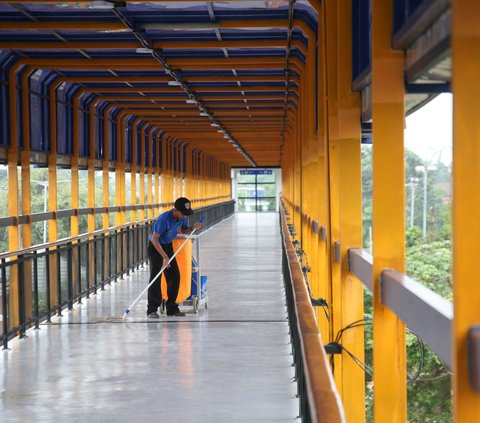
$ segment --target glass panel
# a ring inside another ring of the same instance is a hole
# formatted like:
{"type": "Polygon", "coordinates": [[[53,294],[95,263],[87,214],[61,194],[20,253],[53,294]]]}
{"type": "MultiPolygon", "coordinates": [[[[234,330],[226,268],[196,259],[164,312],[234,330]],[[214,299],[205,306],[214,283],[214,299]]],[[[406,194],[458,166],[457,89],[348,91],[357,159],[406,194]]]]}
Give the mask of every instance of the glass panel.
{"type": "Polygon", "coordinates": [[[239,172],[238,175],[238,182],[239,184],[244,183],[254,183],[255,181],[255,175],[241,175],[239,172]]]}
{"type": "Polygon", "coordinates": [[[109,171],[109,205],[112,206],[118,205],[116,203],[116,198],[115,194],[116,190],[116,176],[115,172],[114,172],[109,171]]]}
{"type": "Polygon", "coordinates": [[[57,169],[57,210],[71,209],[71,169],[57,169]]]}
{"type": "Polygon", "coordinates": [[[272,170],[272,174],[257,175],[257,183],[264,183],[266,182],[275,183],[275,172],[274,174],[272,170]]]}
{"type": "Polygon", "coordinates": [[[86,208],[88,205],[88,171],[86,170],[79,170],[79,204],[79,208],[86,208]]]}
{"type": "Polygon", "coordinates": [[[0,217],[8,216],[8,168],[4,165],[0,165],[0,217]]]}
{"type": "Polygon", "coordinates": [[[31,167],[30,177],[31,187],[31,210],[32,214],[35,213],[46,212],[48,209],[48,168],[42,167],[31,167]]]}
{"type": "Polygon", "coordinates": [[[103,205],[103,171],[99,170],[95,170],[94,175],[95,173],[95,207],[102,207],[103,205]]]}

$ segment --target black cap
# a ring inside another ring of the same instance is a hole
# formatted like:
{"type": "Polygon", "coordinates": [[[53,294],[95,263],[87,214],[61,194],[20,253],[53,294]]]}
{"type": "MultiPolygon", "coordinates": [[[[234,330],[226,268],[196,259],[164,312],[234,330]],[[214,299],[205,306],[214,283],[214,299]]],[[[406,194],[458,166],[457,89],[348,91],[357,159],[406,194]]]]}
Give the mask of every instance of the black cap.
{"type": "Polygon", "coordinates": [[[192,214],[193,212],[191,205],[190,200],[184,197],[181,197],[176,200],[174,204],[174,208],[182,213],[183,215],[188,216],[192,214]]]}

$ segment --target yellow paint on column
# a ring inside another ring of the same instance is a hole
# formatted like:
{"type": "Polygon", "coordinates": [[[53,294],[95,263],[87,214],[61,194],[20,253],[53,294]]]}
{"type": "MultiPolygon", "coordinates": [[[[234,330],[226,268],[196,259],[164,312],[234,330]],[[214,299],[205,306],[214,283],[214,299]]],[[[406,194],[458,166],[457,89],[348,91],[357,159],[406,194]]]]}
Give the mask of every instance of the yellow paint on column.
{"type": "MultiPolygon", "coordinates": [[[[21,173],[22,215],[27,216],[31,216],[31,195],[30,172],[30,116],[29,79],[34,69],[29,68],[22,73],[22,111],[23,139],[23,148],[21,152],[21,173]]],[[[24,297],[25,317],[28,319],[32,317],[32,261],[27,261],[24,265],[24,297]]],[[[22,248],[26,248],[32,245],[32,234],[30,218],[27,223],[22,224],[21,228],[22,238],[22,248]]]]}
{"type": "MultiPolygon", "coordinates": [[[[50,113],[50,152],[48,155],[48,210],[55,213],[54,218],[48,221],[48,241],[53,242],[57,240],[57,220],[56,216],[57,206],[57,168],[56,164],[57,158],[57,129],[56,106],[56,90],[60,83],[57,81],[51,85],[49,90],[50,100],[49,115],[50,113]]],[[[59,272],[56,254],[49,255],[50,269],[50,296],[51,304],[54,305],[58,303],[57,273],[59,272]]],[[[60,304],[57,305],[60,309],[60,304]]],[[[51,249],[56,250],[55,247],[51,249]]]]}
{"type": "Polygon", "coordinates": [[[373,153],[373,297],[374,306],[373,319],[374,411],[374,422],[404,423],[407,419],[406,388],[406,363],[405,326],[396,315],[381,303],[381,272],[387,268],[403,272],[405,268],[405,232],[404,191],[405,187],[404,172],[404,143],[403,138],[405,113],[404,108],[404,65],[403,52],[396,52],[391,50],[391,38],[393,23],[393,3],[382,0],[373,0],[372,5],[372,92],[373,138],[374,142],[373,153]]]}
{"type": "MultiPolygon", "coordinates": [[[[152,178],[152,164],[153,154],[152,147],[153,133],[155,128],[153,126],[148,132],[148,155],[147,178],[147,201],[150,206],[153,204],[153,198],[152,193],[153,195],[152,178]]],[[[148,218],[151,219],[153,216],[153,211],[151,207],[147,211],[148,218]]]]}
{"type": "MultiPolygon", "coordinates": [[[[141,162],[140,167],[139,177],[140,193],[140,198],[139,205],[144,206],[145,204],[145,187],[144,183],[145,165],[145,124],[142,124],[140,132],[140,162],[141,162]]],[[[141,221],[145,220],[145,212],[144,207],[140,207],[139,220],[141,221]]]]}
{"type": "MultiPolygon", "coordinates": [[[[338,26],[338,44],[343,47],[338,51],[338,122],[340,147],[339,151],[340,195],[341,273],[341,305],[342,321],[344,326],[364,318],[363,301],[363,284],[359,281],[348,270],[348,248],[362,248],[362,184],[361,161],[361,103],[359,94],[351,91],[352,59],[352,2],[348,0],[341,0],[337,2],[338,26]]],[[[343,371],[342,382],[342,399],[346,415],[347,421],[365,422],[365,372],[344,352],[342,358],[342,367],[343,371]]],[[[342,345],[349,351],[363,362],[364,358],[364,327],[357,327],[344,332],[342,339],[342,345]]]]}
{"type": "MultiPolygon", "coordinates": [[[[88,166],[87,173],[88,171],[88,200],[87,202],[88,208],[93,209],[95,206],[95,132],[94,128],[95,122],[95,106],[92,102],[89,107],[89,120],[90,124],[89,133],[89,138],[90,144],[88,166]]],[[[88,213],[88,232],[91,232],[95,231],[95,217],[93,212],[88,213]]],[[[93,259],[93,256],[90,257],[93,259]]]]}
{"type": "MultiPolygon", "coordinates": [[[[80,104],[80,95],[76,93],[73,103],[73,153],[71,165],[72,194],[71,201],[71,205],[72,209],[79,210],[79,129],[78,124],[80,104]]],[[[77,214],[71,217],[71,236],[75,236],[79,234],[79,218],[77,214]]]]}
{"type": "MultiPolygon", "coordinates": [[[[112,108],[113,107],[109,106],[104,110],[104,118],[103,122],[104,128],[103,135],[104,133],[104,157],[102,163],[102,206],[108,209],[109,205],[109,139],[110,131],[109,118],[109,114],[112,108]]],[[[110,227],[109,216],[108,210],[107,212],[102,213],[103,229],[110,227]]]]}
{"type": "Polygon", "coordinates": [[[480,251],[478,240],[480,232],[480,222],[478,217],[479,201],[476,193],[480,176],[480,122],[478,114],[478,100],[480,92],[478,81],[480,62],[480,9],[477,1],[469,0],[452,0],[452,30],[451,43],[452,47],[453,129],[453,280],[454,305],[453,342],[453,388],[454,422],[480,422],[480,394],[473,390],[469,382],[467,344],[467,336],[469,329],[480,324],[480,291],[474,287],[478,271],[476,265],[480,251]]]}
{"type": "MultiPolygon", "coordinates": [[[[330,340],[333,340],[338,332],[344,325],[342,318],[342,300],[341,265],[335,260],[334,253],[335,243],[341,241],[340,224],[340,161],[339,152],[340,146],[338,116],[339,111],[338,94],[338,27],[337,2],[327,2],[325,10],[326,28],[325,44],[326,48],[326,67],[327,119],[327,161],[329,208],[329,230],[327,234],[327,246],[330,275],[329,293],[327,300],[330,305],[331,316],[330,335],[330,340]]],[[[343,397],[342,387],[343,371],[341,356],[334,356],[335,364],[334,376],[339,393],[343,397]]]]}

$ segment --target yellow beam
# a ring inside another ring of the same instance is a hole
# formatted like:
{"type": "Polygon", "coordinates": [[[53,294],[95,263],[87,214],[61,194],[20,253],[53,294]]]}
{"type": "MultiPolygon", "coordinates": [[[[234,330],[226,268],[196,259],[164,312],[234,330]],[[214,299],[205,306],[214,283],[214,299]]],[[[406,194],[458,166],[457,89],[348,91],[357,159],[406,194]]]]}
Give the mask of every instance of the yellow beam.
{"type": "Polygon", "coordinates": [[[393,8],[391,3],[383,0],[372,0],[372,106],[374,147],[373,152],[373,298],[374,305],[373,318],[374,411],[374,422],[379,423],[403,423],[407,421],[406,386],[406,361],[405,326],[394,313],[381,303],[381,272],[385,269],[393,269],[403,273],[405,269],[405,231],[404,192],[405,188],[404,171],[404,144],[403,139],[405,112],[404,107],[404,67],[403,52],[395,52],[391,50],[391,37],[393,25],[393,8]]]}
{"type": "Polygon", "coordinates": [[[452,80],[453,102],[453,241],[453,283],[454,311],[453,334],[453,398],[455,422],[480,422],[480,394],[473,390],[469,382],[469,362],[467,352],[467,336],[469,329],[480,324],[480,292],[474,287],[478,271],[476,266],[480,251],[477,240],[480,233],[480,222],[478,218],[479,199],[476,194],[480,173],[479,161],[480,157],[480,122],[478,116],[478,100],[480,92],[478,81],[478,71],[480,64],[480,11],[477,0],[452,0],[452,32],[451,36],[453,76],[452,80]]]}
{"type": "MultiPolygon", "coordinates": [[[[363,303],[363,284],[354,277],[348,270],[348,248],[362,248],[362,184],[361,161],[361,105],[359,93],[352,92],[351,87],[352,63],[352,2],[348,0],[341,0],[337,3],[338,23],[338,44],[343,47],[338,51],[338,126],[339,144],[340,196],[341,272],[341,305],[342,321],[344,326],[364,318],[363,303]]],[[[342,399],[347,421],[359,423],[365,422],[365,373],[347,354],[342,353],[342,399]]],[[[358,327],[344,332],[342,339],[342,345],[364,363],[364,327],[358,327]]]]}

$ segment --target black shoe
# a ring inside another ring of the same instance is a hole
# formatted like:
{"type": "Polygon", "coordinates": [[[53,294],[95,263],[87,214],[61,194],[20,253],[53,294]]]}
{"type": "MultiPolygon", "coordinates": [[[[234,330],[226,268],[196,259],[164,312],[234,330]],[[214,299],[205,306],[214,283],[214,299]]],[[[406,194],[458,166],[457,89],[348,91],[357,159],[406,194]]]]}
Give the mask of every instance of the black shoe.
{"type": "Polygon", "coordinates": [[[147,316],[147,318],[158,319],[161,317],[157,314],[159,313],[153,312],[152,313],[148,313],[147,316]]]}
{"type": "Polygon", "coordinates": [[[169,312],[167,310],[167,316],[176,316],[181,317],[186,316],[186,313],[179,311],[181,310],[178,310],[169,312]]]}

